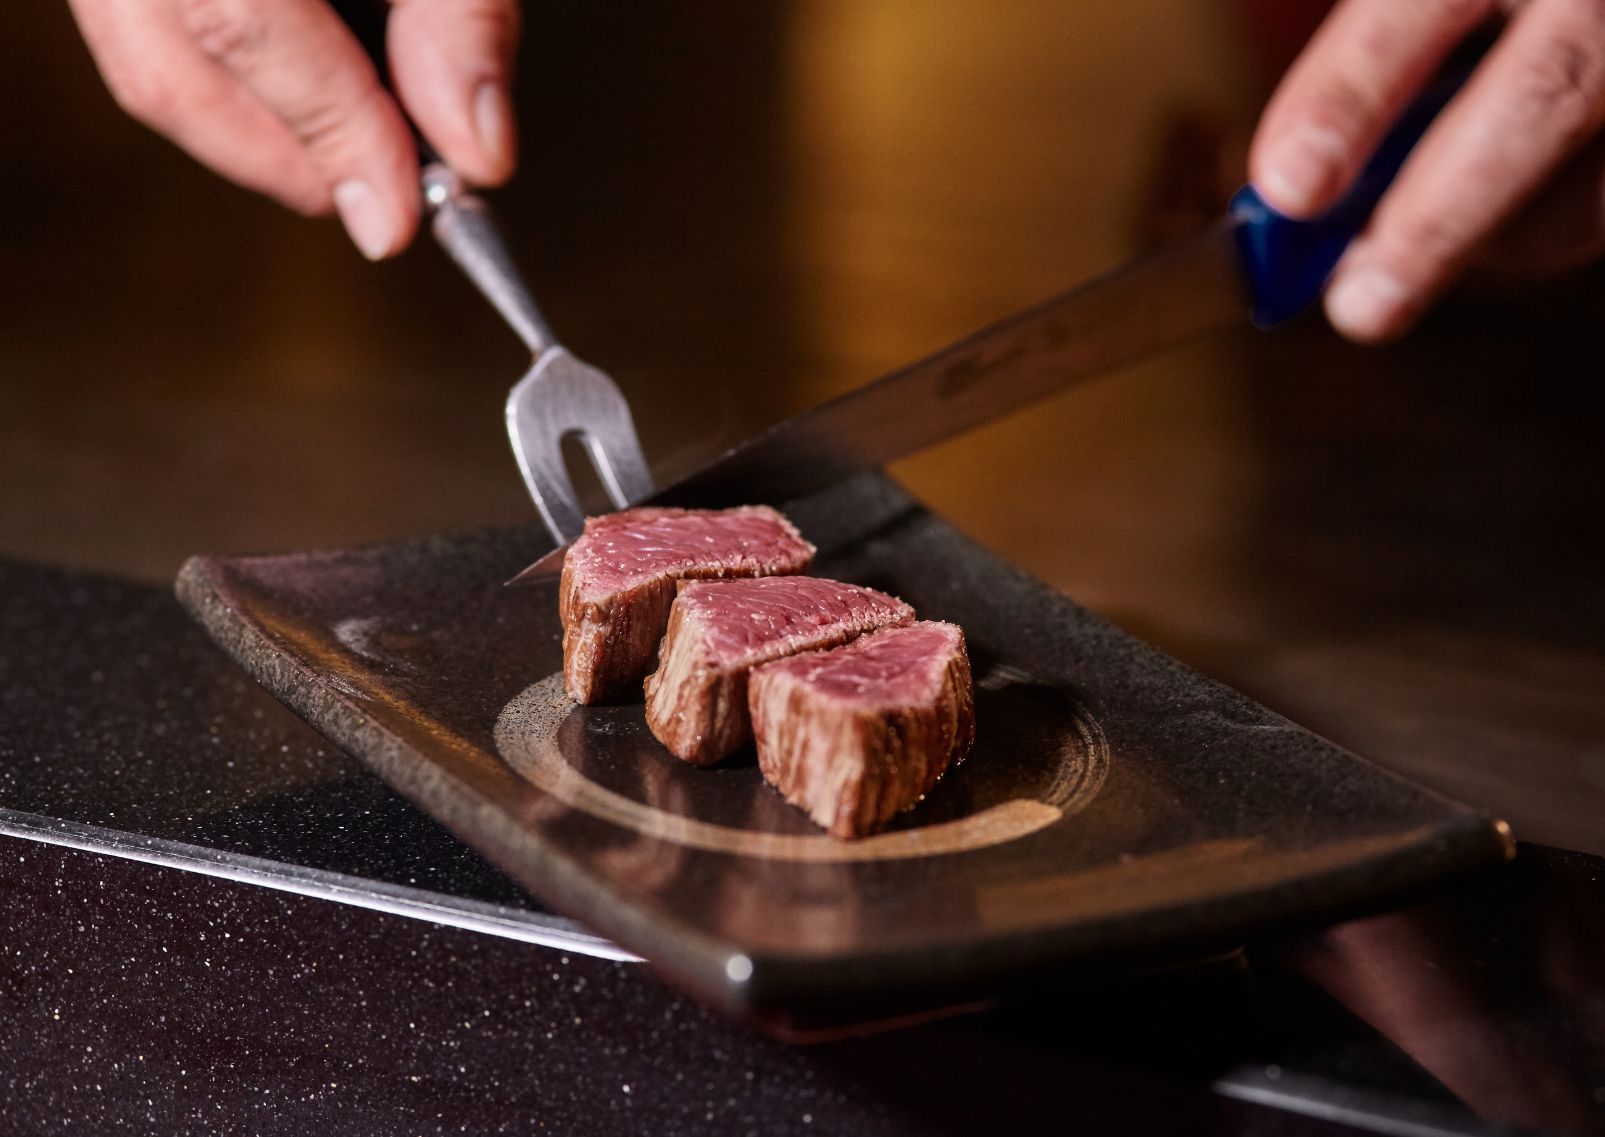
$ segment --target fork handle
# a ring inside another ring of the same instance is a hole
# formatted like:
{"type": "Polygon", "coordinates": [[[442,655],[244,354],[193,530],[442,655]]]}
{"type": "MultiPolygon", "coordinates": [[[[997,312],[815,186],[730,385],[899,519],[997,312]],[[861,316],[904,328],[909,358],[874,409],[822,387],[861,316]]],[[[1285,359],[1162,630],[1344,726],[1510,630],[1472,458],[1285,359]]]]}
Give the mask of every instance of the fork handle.
{"type": "MultiPolygon", "coordinates": [[[[407,121],[417,147],[424,202],[433,216],[431,228],[436,240],[537,357],[558,344],[518,271],[485,201],[467,189],[411,121],[407,121]]],[[[331,0],[336,11],[369,56],[384,87],[395,94],[384,45],[390,4],[385,0],[331,0]]]]}
{"type": "Polygon", "coordinates": [[[556,339],[520,275],[485,201],[465,188],[460,178],[439,160],[425,163],[421,171],[424,201],[433,215],[431,229],[438,243],[484,295],[537,357],[557,345],[556,339]]]}

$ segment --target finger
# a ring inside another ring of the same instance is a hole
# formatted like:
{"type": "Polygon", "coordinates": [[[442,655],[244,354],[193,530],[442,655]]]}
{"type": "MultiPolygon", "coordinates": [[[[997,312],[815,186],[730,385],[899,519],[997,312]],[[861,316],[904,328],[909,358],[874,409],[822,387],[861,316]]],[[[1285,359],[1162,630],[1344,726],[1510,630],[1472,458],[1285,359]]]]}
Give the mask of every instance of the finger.
{"type": "Polygon", "coordinates": [[[71,0],[75,16],[110,92],[129,115],[164,135],[207,166],[242,186],[270,195],[293,209],[309,214],[327,212],[331,201],[322,176],[314,169],[298,139],[238,81],[201,53],[186,33],[175,6],[163,2],[134,6],[101,0],[71,0]]]}
{"type": "Polygon", "coordinates": [[[510,92],[519,28],[518,0],[395,0],[389,23],[389,49],[393,82],[401,101],[423,133],[457,173],[478,184],[498,185],[512,174],[516,160],[516,136],[510,92]]]}
{"type": "Polygon", "coordinates": [[[1519,10],[1508,29],[1463,90],[1419,144],[1362,235],[1347,252],[1325,297],[1329,318],[1340,331],[1359,341],[1376,341],[1401,334],[1458,272],[1475,248],[1511,217],[1599,128],[1605,117],[1605,8],[1592,0],[1534,0],[1519,10]]]}
{"type": "Polygon", "coordinates": [[[1591,143],[1568,167],[1560,179],[1545,188],[1486,244],[1476,257],[1476,268],[1509,277],[1532,278],[1552,277],[1584,267],[1605,254],[1605,136],[1591,143]]]}
{"type": "Polygon", "coordinates": [[[1260,122],[1250,153],[1250,178],[1272,206],[1293,217],[1307,217],[1332,205],[1349,185],[1409,100],[1423,87],[1455,45],[1495,9],[1495,0],[1343,0],[1325,21],[1275,92],[1260,122]]]}
{"type": "Polygon", "coordinates": [[[398,107],[380,84],[377,73],[353,35],[321,0],[183,0],[186,25],[199,46],[254,93],[300,140],[313,166],[324,176],[339,215],[356,246],[371,259],[381,259],[402,249],[416,230],[421,205],[416,150],[398,107]]]}

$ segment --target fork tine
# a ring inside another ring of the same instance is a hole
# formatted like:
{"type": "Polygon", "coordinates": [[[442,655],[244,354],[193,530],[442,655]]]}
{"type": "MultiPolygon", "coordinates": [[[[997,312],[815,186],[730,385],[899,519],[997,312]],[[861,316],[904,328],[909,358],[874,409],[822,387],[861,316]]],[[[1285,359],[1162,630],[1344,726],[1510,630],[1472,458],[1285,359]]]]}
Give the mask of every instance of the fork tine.
{"type": "Polygon", "coordinates": [[[604,372],[574,357],[556,341],[516,269],[489,210],[448,168],[434,162],[421,171],[425,197],[434,214],[432,229],[437,240],[534,353],[535,365],[511,391],[506,404],[507,427],[517,462],[540,516],[560,547],[576,539],[583,530],[584,516],[562,454],[561,440],[572,435],[580,439],[614,507],[622,509],[650,494],[654,487],[627,403],[616,384],[604,372]]]}
{"type": "Polygon", "coordinates": [[[523,477],[546,526],[560,546],[578,538],[583,528],[584,516],[562,453],[561,440],[573,435],[582,443],[614,508],[623,508],[651,493],[654,487],[627,403],[615,383],[602,371],[580,360],[561,347],[555,345],[541,354],[532,368],[510,393],[505,410],[510,439],[523,477]]]}

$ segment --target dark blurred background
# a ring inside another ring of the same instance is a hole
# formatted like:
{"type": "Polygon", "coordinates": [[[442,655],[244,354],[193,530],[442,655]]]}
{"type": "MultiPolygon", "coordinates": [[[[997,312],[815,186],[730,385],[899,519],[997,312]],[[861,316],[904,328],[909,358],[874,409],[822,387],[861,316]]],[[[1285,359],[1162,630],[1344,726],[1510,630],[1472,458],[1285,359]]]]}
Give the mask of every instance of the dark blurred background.
{"type": "MultiPolygon", "coordinates": [[[[648,453],[666,477],[771,420],[855,385],[1211,216],[1238,179],[1255,112],[1320,5],[1143,0],[985,5],[961,0],[665,3],[529,5],[521,74],[522,170],[495,199],[536,292],[561,337],[618,378],[636,409],[648,453]]],[[[1128,370],[903,464],[896,473],[955,524],[1089,606],[1365,755],[1509,817],[1519,836],[1605,853],[1605,607],[1600,582],[1602,498],[1597,289],[1575,287],[1500,302],[1459,300],[1407,343],[1378,352],[1342,345],[1315,318],[1269,336],[1245,330],[1128,370]]],[[[299,550],[531,519],[503,433],[500,403],[526,363],[517,341],[427,241],[390,265],[365,264],[332,221],[307,221],[222,182],[116,111],[61,4],[19,4],[1,41],[0,286],[0,554],[166,580],[190,552],[299,550]]]]}

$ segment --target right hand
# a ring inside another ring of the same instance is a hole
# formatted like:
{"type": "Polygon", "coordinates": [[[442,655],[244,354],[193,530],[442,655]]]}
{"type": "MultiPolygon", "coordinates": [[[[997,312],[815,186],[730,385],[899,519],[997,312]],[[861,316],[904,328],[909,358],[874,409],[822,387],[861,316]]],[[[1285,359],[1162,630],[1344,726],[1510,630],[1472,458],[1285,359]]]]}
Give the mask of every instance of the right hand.
{"type": "Polygon", "coordinates": [[[1554,273],[1588,264],[1605,255],[1605,4],[1587,0],[1341,0],[1282,81],[1261,120],[1251,153],[1252,180],[1272,206],[1294,218],[1308,218],[1329,207],[1345,192],[1390,125],[1457,45],[1492,17],[1500,17],[1500,34],[1463,87],[1417,145],[1361,236],[1345,252],[1325,296],[1331,324],[1350,338],[1368,343],[1401,335],[1445,289],[1475,263],[1522,275],[1554,273]]]}
{"type": "Polygon", "coordinates": [[[324,0],[69,0],[76,19],[109,89],[124,109],[224,176],[310,215],[337,211],[355,245],[370,259],[379,260],[405,248],[417,229],[421,208],[417,153],[402,108],[451,167],[470,183],[495,186],[509,178],[515,163],[515,127],[509,94],[519,23],[518,0],[394,0],[387,45],[396,96],[386,91],[359,43],[324,0]]]}

